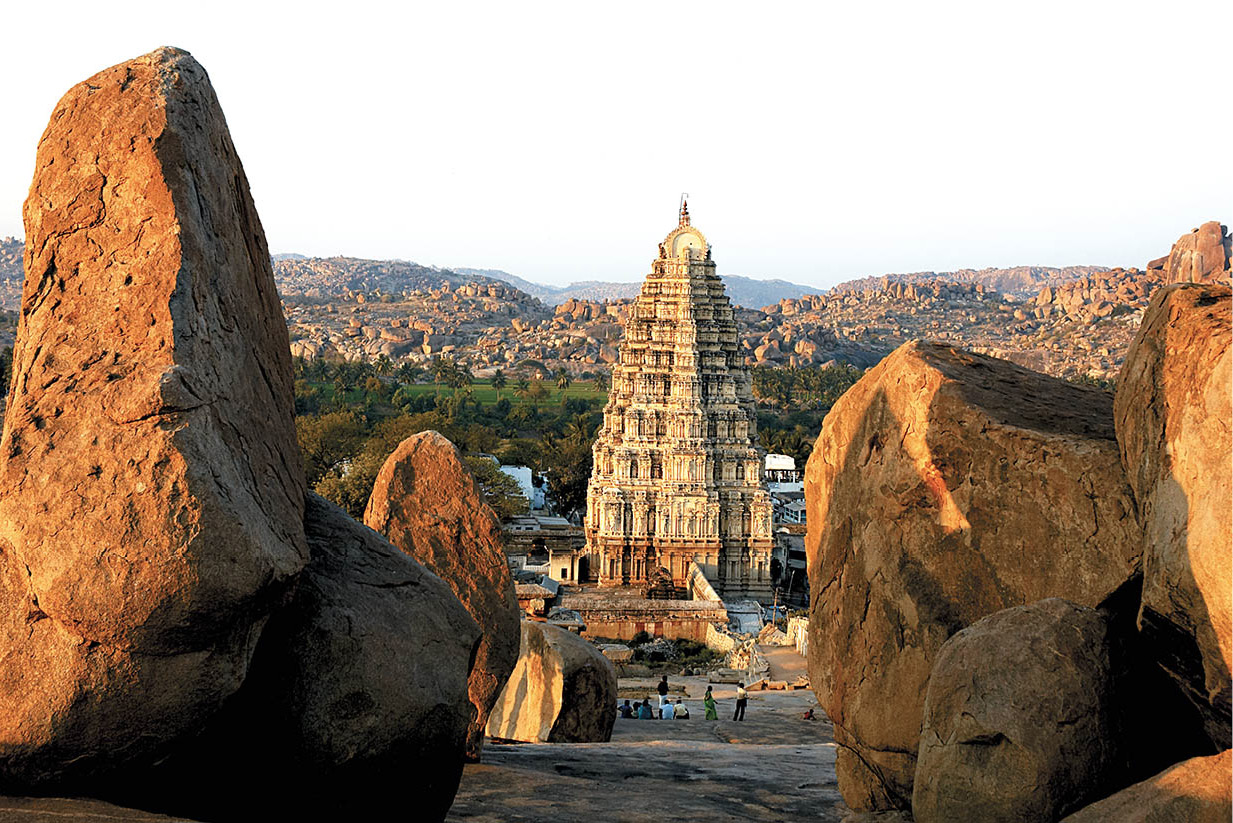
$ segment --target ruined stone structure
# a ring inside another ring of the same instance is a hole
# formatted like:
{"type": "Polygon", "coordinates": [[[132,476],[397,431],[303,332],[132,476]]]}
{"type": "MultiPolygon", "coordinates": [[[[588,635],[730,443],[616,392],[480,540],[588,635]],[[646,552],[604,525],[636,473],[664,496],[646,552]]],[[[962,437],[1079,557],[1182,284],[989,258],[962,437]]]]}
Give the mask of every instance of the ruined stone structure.
{"type": "Polygon", "coordinates": [[[704,235],[691,225],[687,205],[682,205],[679,224],[660,244],[659,254],[628,317],[601,430],[593,447],[594,467],[589,487],[586,523],[587,546],[601,586],[644,586],[665,568],[678,589],[684,588],[690,562],[696,562],[723,596],[770,596],[771,502],[763,478],[761,450],[754,445],[757,431],[750,378],[739,351],[736,321],[704,235]]]}

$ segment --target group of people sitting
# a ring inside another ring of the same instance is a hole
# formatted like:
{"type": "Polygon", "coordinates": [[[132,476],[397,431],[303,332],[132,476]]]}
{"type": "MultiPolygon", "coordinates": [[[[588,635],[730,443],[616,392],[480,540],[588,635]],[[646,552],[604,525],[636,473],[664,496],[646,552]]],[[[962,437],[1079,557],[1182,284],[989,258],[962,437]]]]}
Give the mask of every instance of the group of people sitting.
{"type": "Polygon", "coordinates": [[[653,708],[650,698],[645,699],[647,700],[635,702],[632,707],[628,698],[618,709],[620,717],[626,719],[675,719],[680,720],[689,718],[689,710],[678,697],[675,704],[663,697],[657,708],[653,708]]]}
{"type": "MultiPolygon", "coordinates": [[[[657,686],[659,697],[658,707],[653,709],[649,697],[632,705],[628,699],[617,709],[619,716],[624,719],[689,719],[689,709],[682,702],[682,698],[677,698],[674,705],[668,698],[669,687],[666,674],[657,686]]],[[[739,683],[736,692],[734,720],[743,720],[748,700],[748,694],[743,683],[739,683]]],[[[711,686],[708,685],[703,700],[706,720],[718,720],[717,707],[711,686]]],[[[803,719],[814,719],[811,714],[803,719]]]]}

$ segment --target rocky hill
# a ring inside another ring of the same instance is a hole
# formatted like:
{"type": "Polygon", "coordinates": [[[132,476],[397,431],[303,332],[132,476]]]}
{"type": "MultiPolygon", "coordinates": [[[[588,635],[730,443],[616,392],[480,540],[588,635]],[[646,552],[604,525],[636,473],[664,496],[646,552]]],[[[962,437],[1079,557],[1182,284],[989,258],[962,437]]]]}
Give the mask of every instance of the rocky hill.
{"type": "Polygon", "coordinates": [[[274,262],[275,277],[281,295],[327,298],[348,297],[358,294],[402,297],[431,290],[452,289],[471,283],[492,283],[501,282],[491,278],[424,266],[413,262],[397,260],[371,260],[347,257],[307,258],[290,255],[277,255],[274,262]]]}
{"type": "Polygon", "coordinates": [[[839,340],[882,356],[911,339],[941,340],[1055,376],[1114,379],[1154,292],[1162,285],[1175,282],[1230,282],[1230,240],[1226,227],[1214,220],[1181,237],[1169,255],[1147,263],[1146,270],[1087,267],[966,270],[954,273],[961,279],[927,279],[922,275],[891,276],[853,281],[825,295],[812,295],[762,308],[766,318],[746,335],[754,363],[804,365],[823,357],[807,338],[827,329],[839,340]],[[1044,285],[1021,297],[1019,284],[1034,279],[1044,285]]]}
{"type": "Polygon", "coordinates": [[[817,361],[818,354],[803,338],[826,329],[838,339],[874,353],[878,359],[911,339],[936,339],[999,357],[1054,376],[1112,378],[1140,321],[1151,288],[1160,282],[1157,276],[1134,270],[1112,276],[1098,275],[1055,288],[1047,287],[1026,300],[1015,299],[979,284],[935,280],[912,283],[890,282],[879,287],[809,296],[763,308],[767,319],[747,336],[756,363],[802,365],[817,361]]]}
{"type": "Polygon", "coordinates": [[[1030,297],[1046,286],[1062,284],[1108,270],[1105,266],[1069,266],[1060,268],[1033,266],[1021,266],[1009,268],[964,269],[940,273],[931,271],[882,275],[878,277],[865,277],[844,282],[834,287],[831,291],[862,291],[868,289],[884,288],[890,283],[918,284],[939,281],[978,285],[1018,298],[1030,297]]]}
{"type": "Polygon", "coordinates": [[[0,309],[15,310],[19,307],[23,280],[23,259],[24,243],[20,238],[6,237],[0,240],[0,309]]]}
{"type": "MultiPolygon", "coordinates": [[[[620,282],[591,280],[573,282],[566,286],[552,286],[533,282],[501,270],[489,269],[453,268],[457,273],[500,279],[539,299],[551,307],[572,300],[599,301],[608,300],[633,299],[639,292],[642,281],[620,282]]],[[[760,306],[786,298],[800,297],[817,289],[779,279],[764,280],[734,275],[723,275],[729,297],[735,305],[750,307],[760,306]]]]}
{"type": "MultiPolygon", "coordinates": [[[[725,285],[738,310],[747,364],[801,366],[843,362],[867,368],[909,339],[943,340],[1056,376],[1110,380],[1115,376],[1152,293],[1163,284],[1181,280],[1228,281],[1229,237],[1220,222],[1210,222],[1181,237],[1170,254],[1148,263],[1144,270],[1086,266],[964,270],[937,275],[925,272],[852,280],[824,294],[792,294],[749,309],[751,296],[803,288],[790,283],[726,276],[725,285]]],[[[510,369],[526,363],[532,371],[564,369],[577,374],[604,369],[615,360],[625,312],[641,284],[593,282],[551,288],[491,269],[440,269],[410,262],[278,255],[273,265],[296,356],[423,361],[441,355],[466,358],[475,370],[510,369]]],[[[21,287],[21,242],[10,238],[0,244],[0,297],[5,307],[17,309],[21,287]]],[[[0,347],[12,344],[16,315],[0,316],[0,347]]]]}

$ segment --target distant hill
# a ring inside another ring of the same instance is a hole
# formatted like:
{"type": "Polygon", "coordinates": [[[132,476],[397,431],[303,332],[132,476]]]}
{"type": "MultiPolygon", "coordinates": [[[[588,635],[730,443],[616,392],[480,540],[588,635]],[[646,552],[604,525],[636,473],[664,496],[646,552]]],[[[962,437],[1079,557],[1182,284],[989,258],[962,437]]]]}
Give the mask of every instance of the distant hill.
{"type": "Polygon", "coordinates": [[[782,299],[794,299],[804,295],[824,293],[827,289],[805,286],[778,279],[763,280],[734,275],[723,275],[728,294],[734,304],[750,308],[755,308],[777,302],[782,299]]]}
{"type": "MultiPolygon", "coordinates": [[[[536,283],[501,270],[455,267],[454,272],[500,279],[539,299],[551,307],[572,300],[599,301],[634,298],[639,292],[642,282],[578,281],[559,287],[536,283]]],[[[812,293],[822,293],[823,289],[796,284],[781,280],[763,280],[734,275],[722,275],[728,295],[734,304],[747,307],[756,307],[812,293]]]]}
{"type": "Polygon", "coordinates": [[[517,276],[503,270],[460,267],[454,267],[449,270],[459,274],[482,278],[499,280],[510,284],[527,294],[537,298],[549,306],[558,304],[568,298],[557,299],[557,296],[563,289],[533,282],[517,276]]]}
{"type": "Polygon", "coordinates": [[[13,310],[19,308],[24,278],[23,259],[24,241],[18,238],[6,237],[0,240],[0,309],[13,310]]]}
{"type": "Polygon", "coordinates": [[[399,260],[372,260],[348,257],[308,258],[298,255],[279,255],[273,263],[276,285],[283,296],[300,296],[318,298],[347,297],[357,293],[368,295],[376,293],[394,296],[400,296],[431,291],[452,290],[468,284],[506,283],[495,278],[456,272],[399,260]]]}
{"type": "Polygon", "coordinates": [[[834,292],[872,290],[881,289],[890,283],[921,284],[937,281],[981,285],[1007,295],[1022,299],[1033,296],[1046,286],[1056,286],[1076,281],[1088,276],[1111,271],[1107,266],[1070,266],[1059,268],[1035,266],[1020,266],[1007,268],[964,269],[946,272],[935,272],[931,271],[870,276],[847,281],[834,287],[834,292]]]}

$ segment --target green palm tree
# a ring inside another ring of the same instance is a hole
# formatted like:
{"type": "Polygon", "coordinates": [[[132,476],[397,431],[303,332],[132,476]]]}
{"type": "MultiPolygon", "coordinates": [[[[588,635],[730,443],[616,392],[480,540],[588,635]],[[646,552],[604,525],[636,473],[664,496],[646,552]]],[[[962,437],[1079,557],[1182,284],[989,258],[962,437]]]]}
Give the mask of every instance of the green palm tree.
{"type": "Polygon", "coordinates": [[[455,363],[448,380],[450,386],[456,389],[461,389],[471,385],[474,380],[470,367],[465,364],[459,363],[455,363]]]}
{"type": "Polygon", "coordinates": [[[381,354],[377,359],[375,365],[375,370],[378,375],[383,376],[388,376],[392,374],[394,370],[394,365],[391,359],[385,354],[381,354]]]}
{"type": "Polygon", "coordinates": [[[429,365],[429,370],[432,376],[434,384],[437,386],[437,393],[440,394],[440,387],[447,385],[452,385],[452,379],[454,372],[454,365],[452,361],[446,358],[439,356],[434,356],[429,365]]]}
{"type": "Polygon", "coordinates": [[[524,400],[529,398],[531,394],[531,383],[527,378],[523,377],[524,378],[519,378],[515,384],[514,392],[516,396],[524,400]]]}
{"type": "Polygon", "coordinates": [[[608,378],[605,374],[601,374],[597,375],[594,381],[594,387],[597,393],[607,392],[609,388],[609,383],[608,378]]]}
{"type": "Polygon", "coordinates": [[[568,388],[572,381],[567,370],[561,367],[555,374],[557,387],[563,390],[568,388]]]}
{"type": "Polygon", "coordinates": [[[562,433],[562,439],[568,442],[579,445],[589,445],[594,439],[594,427],[589,422],[586,416],[580,414],[568,422],[565,426],[562,433]]]}
{"type": "Polygon", "coordinates": [[[500,392],[507,384],[507,378],[501,369],[497,369],[493,374],[490,382],[496,392],[496,400],[500,401],[500,392]]]}
{"type": "Polygon", "coordinates": [[[417,381],[423,371],[421,367],[408,362],[404,362],[399,366],[397,371],[398,379],[404,383],[411,384],[417,381]]]}

